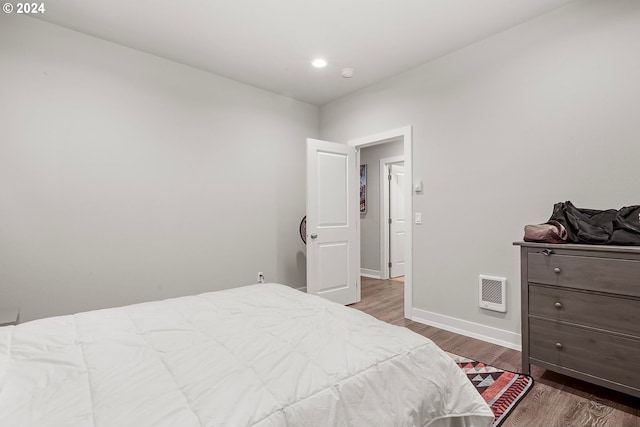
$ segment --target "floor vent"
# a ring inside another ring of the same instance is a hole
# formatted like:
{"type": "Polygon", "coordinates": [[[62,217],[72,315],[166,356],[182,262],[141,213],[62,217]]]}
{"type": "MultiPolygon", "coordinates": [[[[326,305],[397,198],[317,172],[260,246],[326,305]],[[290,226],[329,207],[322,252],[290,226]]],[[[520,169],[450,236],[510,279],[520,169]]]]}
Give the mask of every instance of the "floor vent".
{"type": "Polygon", "coordinates": [[[506,313],[506,278],[479,275],[479,306],[484,309],[506,313]]]}

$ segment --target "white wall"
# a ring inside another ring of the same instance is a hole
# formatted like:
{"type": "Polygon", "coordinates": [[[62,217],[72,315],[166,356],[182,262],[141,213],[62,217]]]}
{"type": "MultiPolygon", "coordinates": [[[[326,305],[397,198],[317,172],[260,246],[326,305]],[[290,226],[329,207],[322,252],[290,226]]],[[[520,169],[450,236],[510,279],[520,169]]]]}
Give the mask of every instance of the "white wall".
{"type": "Polygon", "coordinates": [[[640,1],[582,0],[518,26],[435,61],[321,107],[321,138],[339,142],[413,124],[413,178],[424,180],[424,195],[414,195],[414,210],[423,212],[423,225],[414,226],[413,246],[414,272],[413,306],[425,312],[448,316],[518,334],[520,326],[518,249],[511,243],[522,239],[524,225],[547,221],[555,202],[569,200],[582,207],[613,208],[640,203],[638,187],[640,180],[640,57],[637,45],[640,38],[640,1]],[[508,277],[508,313],[504,315],[480,310],[477,305],[477,281],[480,273],[508,277]]]}
{"type": "Polygon", "coordinates": [[[295,287],[305,286],[305,271],[300,262],[301,242],[296,228],[305,211],[304,182],[305,137],[318,137],[318,108],[207,73],[30,18],[0,15],[0,124],[0,305],[21,305],[23,320],[255,283],[257,271],[263,271],[269,281],[280,281],[295,287]]]}
{"type": "Polygon", "coordinates": [[[382,268],[380,255],[381,251],[380,221],[383,214],[380,210],[381,189],[380,186],[380,159],[399,156],[403,155],[403,141],[399,140],[361,149],[360,154],[360,164],[367,164],[367,213],[360,214],[361,234],[361,268],[380,272],[382,268]]]}

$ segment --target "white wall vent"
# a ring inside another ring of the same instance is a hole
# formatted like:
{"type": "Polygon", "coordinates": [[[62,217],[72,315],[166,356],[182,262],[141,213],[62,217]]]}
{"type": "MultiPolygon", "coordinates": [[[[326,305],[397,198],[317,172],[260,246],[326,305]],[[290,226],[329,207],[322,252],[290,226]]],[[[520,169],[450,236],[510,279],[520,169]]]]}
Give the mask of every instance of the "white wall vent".
{"type": "Polygon", "coordinates": [[[506,313],[506,278],[481,275],[479,277],[479,306],[484,309],[506,313]]]}

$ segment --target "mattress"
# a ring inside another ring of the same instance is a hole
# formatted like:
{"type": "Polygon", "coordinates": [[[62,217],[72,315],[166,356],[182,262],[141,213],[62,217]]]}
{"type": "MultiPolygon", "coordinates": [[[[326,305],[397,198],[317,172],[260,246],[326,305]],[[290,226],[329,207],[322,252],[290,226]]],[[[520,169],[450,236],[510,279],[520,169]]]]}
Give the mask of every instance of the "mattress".
{"type": "Polygon", "coordinates": [[[261,284],[227,290],[44,319],[0,328],[0,426],[155,427],[164,426],[277,427],[490,426],[493,420],[492,412],[452,360],[430,340],[406,329],[381,322],[366,314],[278,284],[261,284]]]}

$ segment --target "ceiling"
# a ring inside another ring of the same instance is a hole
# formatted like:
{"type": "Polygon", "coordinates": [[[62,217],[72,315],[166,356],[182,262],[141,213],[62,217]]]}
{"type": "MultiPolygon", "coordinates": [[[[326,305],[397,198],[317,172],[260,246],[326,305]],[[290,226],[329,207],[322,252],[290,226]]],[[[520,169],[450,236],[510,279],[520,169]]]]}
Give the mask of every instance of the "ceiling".
{"type": "Polygon", "coordinates": [[[317,105],[321,105],[381,80],[412,68],[569,3],[574,0],[222,0],[56,0],[46,3],[46,13],[37,17],[49,22],[220,75],[250,85],[317,105]],[[316,70],[309,64],[316,56],[328,60],[328,67],[316,70]],[[356,71],[351,79],[342,78],[340,71],[348,66],[356,71]]]}

